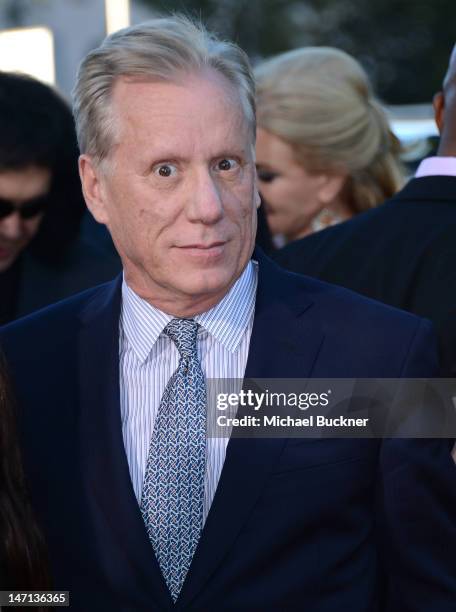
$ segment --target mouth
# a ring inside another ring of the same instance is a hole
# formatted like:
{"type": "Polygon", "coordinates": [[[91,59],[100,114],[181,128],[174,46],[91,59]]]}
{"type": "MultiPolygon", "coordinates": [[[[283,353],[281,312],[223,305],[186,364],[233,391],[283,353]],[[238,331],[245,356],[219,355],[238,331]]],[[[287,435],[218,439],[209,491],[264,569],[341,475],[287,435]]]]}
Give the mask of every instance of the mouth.
{"type": "Polygon", "coordinates": [[[224,248],[226,244],[226,241],[216,241],[209,243],[195,243],[186,245],[178,246],[181,251],[190,257],[196,257],[208,259],[213,258],[219,257],[223,252],[224,248]]]}
{"type": "Polygon", "coordinates": [[[178,248],[189,249],[194,249],[209,250],[217,247],[225,245],[225,241],[217,241],[215,242],[205,244],[201,243],[197,243],[186,245],[181,246],[178,248]]]}

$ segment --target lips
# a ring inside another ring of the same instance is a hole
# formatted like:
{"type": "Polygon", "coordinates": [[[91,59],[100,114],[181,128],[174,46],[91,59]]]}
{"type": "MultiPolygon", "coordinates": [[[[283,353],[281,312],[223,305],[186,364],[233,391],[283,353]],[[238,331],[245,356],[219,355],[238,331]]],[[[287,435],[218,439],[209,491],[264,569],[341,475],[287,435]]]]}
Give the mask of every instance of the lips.
{"type": "Polygon", "coordinates": [[[217,241],[210,243],[206,244],[202,244],[198,243],[180,246],[179,248],[186,249],[198,249],[203,251],[208,250],[210,250],[214,248],[223,246],[226,243],[223,241],[217,241]]]}
{"type": "Polygon", "coordinates": [[[189,260],[196,261],[200,263],[214,263],[222,257],[225,251],[226,241],[215,241],[210,243],[196,243],[179,246],[178,250],[184,257],[188,257],[189,260]]]}

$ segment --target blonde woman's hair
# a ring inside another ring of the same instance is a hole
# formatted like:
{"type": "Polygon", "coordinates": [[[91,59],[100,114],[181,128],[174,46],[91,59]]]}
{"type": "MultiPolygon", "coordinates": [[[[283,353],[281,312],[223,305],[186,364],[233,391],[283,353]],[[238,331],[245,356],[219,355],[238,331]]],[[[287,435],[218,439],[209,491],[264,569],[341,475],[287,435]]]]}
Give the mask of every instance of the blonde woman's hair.
{"type": "Polygon", "coordinates": [[[374,95],[367,74],[356,60],[343,51],[328,47],[307,47],[284,53],[260,64],[255,70],[257,93],[257,118],[258,126],[274,134],[293,146],[297,161],[302,163],[310,173],[330,170],[347,172],[349,178],[345,186],[343,196],[355,213],[375,206],[394,194],[404,183],[404,171],[399,160],[400,144],[390,129],[384,110],[374,95]]]}
{"type": "Polygon", "coordinates": [[[137,77],[164,82],[178,82],[185,75],[198,74],[209,68],[221,74],[239,93],[244,112],[254,137],[255,131],[255,88],[253,75],[246,54],[235,44],[220,40],[206,30],[203,25],[180,15],[171,17],[154,19],[141,24],[120,30],[107,37],[100,46],[89,53],[80,65],[73,93],[73,108],[80,151],[94,156],[95,161],[100,162],[106,158],[115,140],[116,122],[111,111],[111,95],[116,80],[122,76],[137,77]]]}

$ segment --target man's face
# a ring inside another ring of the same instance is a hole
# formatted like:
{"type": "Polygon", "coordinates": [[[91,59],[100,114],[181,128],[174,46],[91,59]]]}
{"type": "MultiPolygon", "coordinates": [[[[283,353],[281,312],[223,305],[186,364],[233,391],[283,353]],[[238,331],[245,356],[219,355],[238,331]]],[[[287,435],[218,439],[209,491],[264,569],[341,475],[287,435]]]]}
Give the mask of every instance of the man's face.
{"type": "MultiPolygon", "coordinates": [[[[127,283],[140,295],[161,309],[177,316],[191,316],[205,310],[220,300],[242,272],[252,253],[256,229],[256,206],[259,198],[256,190],[252,138],[237,94],[222,77],[210,72],[203,77],[189,77],[180,84],[144,82],[122,79],[117,82],[113,92],[112,109],[117,131],[117,143],[110,154],[107,169],[98,169],[98,206],[90,206],[98,220],[107,224],[123,262],[127,283]]],[[[85,174],[82,165],[80,171],[85,184],[85,174]]]]}
{"type": "Polygon", "coordinates": [[[6,271],[13,263],[20,253],[37,233],[43,216],[42,212],[29,218],[22,218],[19,211],[22,207],[26,208],[31,201],[46,195],[49,191],[51,179],[51,173],[49,169],[34,166],[30,166],[24,169],[0,171],[0,200],[5,200],[15,205],[15,209],[12,213],[0,218],[0,273],[6,271]]]}

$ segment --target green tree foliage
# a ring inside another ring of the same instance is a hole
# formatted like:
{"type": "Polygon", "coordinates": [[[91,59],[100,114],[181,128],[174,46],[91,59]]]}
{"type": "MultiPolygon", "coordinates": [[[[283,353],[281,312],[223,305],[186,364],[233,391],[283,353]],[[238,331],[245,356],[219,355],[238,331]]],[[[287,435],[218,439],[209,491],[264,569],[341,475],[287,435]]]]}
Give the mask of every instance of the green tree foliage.
{"type": "Polygon", "coordinates": [[[439,88],[446,69],[450,52],[456,41],[456,0],[141,0],[161,12],[180,11],[200,18],[211,28],[239,43],[249,54],[253,61],[299,46],[312,45],[327,45],[342,48],[360,60],[373,79],[377,90],[386,102],[393,104],[428,102],[439,88]]]}

